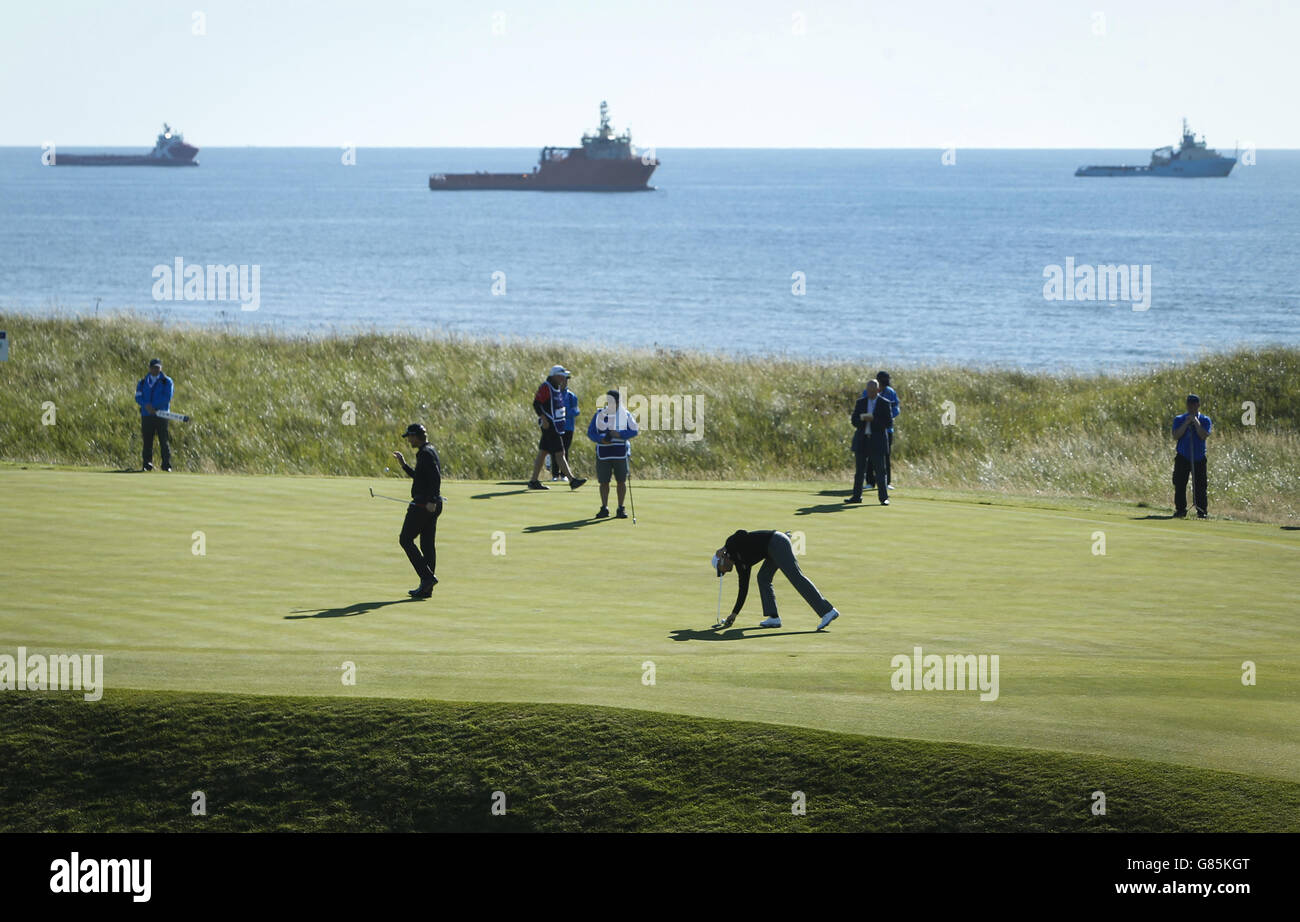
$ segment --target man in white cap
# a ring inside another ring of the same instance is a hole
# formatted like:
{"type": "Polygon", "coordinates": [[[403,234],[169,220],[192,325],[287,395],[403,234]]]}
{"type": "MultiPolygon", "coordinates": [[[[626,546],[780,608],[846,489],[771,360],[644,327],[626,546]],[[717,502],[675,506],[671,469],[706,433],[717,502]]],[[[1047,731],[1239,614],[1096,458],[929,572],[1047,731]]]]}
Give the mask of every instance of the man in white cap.
{"type": "MultiPolygon", "coordinates": [[[[565,399],[566,409],[565,423],[561,431],[566,456],[570,454],[573,438],[579,415],[579,402],[578,395],[568,387],[569,376],[566,375],[562,393],[565,399]]],[[[551,455],[550,462],[553,482],[563,480],[559,467],[558,457],[551,455]]]]}
{"type": "Polygon", "coordinates": [[[533,409],[537,416],[541,432],[533,473],[528,485],[529,490],[545,490],[550,489],[539,481],[541,471],[548,455],[557,457],[561,474],[567,478],[570,489],[575,490],[585,483],[587,479],[575,477],[570,468],[563,439],[563,435],[568,408],[564,392],[567,380],[572,374],[561,365],[554,365],[536,393],[533,402],[533,409]]]}

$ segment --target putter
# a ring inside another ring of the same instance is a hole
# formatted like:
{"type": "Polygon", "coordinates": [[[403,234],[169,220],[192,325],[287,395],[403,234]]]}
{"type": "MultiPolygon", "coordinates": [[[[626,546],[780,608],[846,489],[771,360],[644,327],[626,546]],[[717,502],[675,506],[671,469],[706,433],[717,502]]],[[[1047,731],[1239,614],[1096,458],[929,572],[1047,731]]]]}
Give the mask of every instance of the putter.
{"type": "Polygon", "coordinates": [[[375,493],[372,487],[369,490],[371,498],[378,498],[401,503],[405,505],[414,505],[411,501],[396,498],[375,493]]]}
{"type": "Polygon", "coordinates": [[[718,581],[718,592],[717,609],[715,615],[715,622],[712,627],[716,629],[723,627],[723,620],[721,619],[720,608],[722,593],[722,576],[719,574],[718,581]]]}
{"type": "Polygon", "coordinates": [[[632,514],[632,524],[636,525],[636,518],[632,479],[632,467],[630,461],[630,453],[628,459],[628,496],[632,514]]]}

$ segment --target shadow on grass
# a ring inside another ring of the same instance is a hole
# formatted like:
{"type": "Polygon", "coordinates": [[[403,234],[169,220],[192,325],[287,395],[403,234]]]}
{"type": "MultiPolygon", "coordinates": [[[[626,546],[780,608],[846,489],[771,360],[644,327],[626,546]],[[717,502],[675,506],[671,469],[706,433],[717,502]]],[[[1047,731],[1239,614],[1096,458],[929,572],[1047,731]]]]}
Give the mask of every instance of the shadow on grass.
{"type": "Polygon", "coordinates": [[[823,504],[801,507],[795,511],[795,515],[804,515],[835,512],[849,509],[861,505],[866,505],[866,503],[860,504],[849,504],[840,502],[832,504],[823,504]]]}
{"type": "Polygon", "coordinates": [[[846,497],[852,495],[852,491],[849,487],[844,489],[828,489],[818,491],[816,495],[821,496],[839,496],[846,497]]]}
{"type": "Polygon", "coordinates": [[[1280,525],[1281,530],[1294,531],[1300,530],[1300,526],[1280,525]]]}
{"type": "Polygon", "coordinates": [[[524,487],[521,489],[517,489],[471,495],[470,499],[489,499],[504,496],[516,495],[533,492],[527,489],[527,481],[507,481],[505,482],[497,482],[496,486],[511,486],[524,487]]]}
{"type": "Polygon", "coordinates": [[[612,516],[602,519],[588,518],[544,525],[527,526],[523,529],[523,533],[535,533],[559,530],[570,530],[617,520],[612,516]]]}
{"type": "Polygon", "coordinates": [[[766,628],[740,628],[735,627],[724,630],[704,629],[679,629],[670,632],[670,639],[677,641],[729,641],[760,638],[761,637],[790,636],[805,634],[825,633],[814,630],[794,631],[766,628]],[[752,630],[756,633],[744,633],[752,630]]]}
{"type": "Polygon", "coordinates": [[[1130,517],[1134,520],[1171,520],[1177,518],[1172,514],[1149,514],[1147,515],[1130,517]]]}
{"type": "Polygon", "coordinates": [[[421,601],[413,598],[387,600],[367,602],[358,602],[345,607],[308,610],[294,610],[294,613],[285,616],[285,620],[297,620],[313,618],[328,618],[349,617],[364,614],[386,606],[421,601]]]}
{"type": "Polygon", "coordinates": [[[104,473],[117,474],[147,473],[141,468],[122,468],[124,469],[110,470],[103,471],[104,473]]]}

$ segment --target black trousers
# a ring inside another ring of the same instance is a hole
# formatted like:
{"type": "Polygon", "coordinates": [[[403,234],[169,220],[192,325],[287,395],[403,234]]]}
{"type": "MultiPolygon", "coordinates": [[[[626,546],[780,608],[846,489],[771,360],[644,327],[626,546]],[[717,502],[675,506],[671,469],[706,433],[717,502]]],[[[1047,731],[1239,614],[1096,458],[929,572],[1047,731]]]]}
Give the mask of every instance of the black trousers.
{"type": "Polygon", "coordinates": [[[886,472],[886,476],[876,478],[875,484],[879,501],[883,502],[888,498],[887,479],[887,468],[888,442],[885,436],[864,436],[865,450],[855,452],[856,463],[852,497],[860,499],[862,495],[865,477],[868,469],[873,467],[877,470],[886,472]]]}
{"type": "Polygon", "coordinates": [[[435,512],[431,513],[423,506],[412,505],[408,507],[405,519],[399,537],[399,542],[422,583],[434,578],[436,566],[436,550],[435,545],[437,520],[444,505],[438,500],[435,512]],[[419,540],[419,550],[416,545],[417,536],[419,540]]]}
{"type": "Polygon", "coordinates": [[[161,456],[161,461],[163,468],[171,468],[168,430],[168,420],[153,416],[141,416],[141,429],[143,445],[142,454],[142,463],[146,466],[152,463],[154,435],[157,435],[161,456]]]}
{"type": "MultiPolygon", "coordinates": [[[[550,458],[551,462],[551,472],[553,477],[561,476],[561,470],[559,464],[559,457],[557,453],[552,453],[550,458]]],[[[567,458],[570,451],[574,433],[566,431],[561,436],[567,458]]]]}
{"type": "Polygon", "coordinates": [[[1176,512],[1185,513],[1187,508],[1186,497],[1186,488],[1190,475],[1193,480],[1193,501],[1198,513],[1207,513],[1207,501],[1208,483],[1206,462],[1204,458],[1194,462],[1180,454],[1176,454],[1172,480],[1175,488],[1174,495],[1176,512]]]}
{"type": "MultiPolygon", "coordinates": [[[[886,484],[890,483],[892,478],[892,454],[893,430],[887,432],[886,449],[884,462],[885,480],[886,484]]],[[[868,456],[866,472],[866,481],[874,484],[878,476],[876,472],[875,466],[868,456]]]]}

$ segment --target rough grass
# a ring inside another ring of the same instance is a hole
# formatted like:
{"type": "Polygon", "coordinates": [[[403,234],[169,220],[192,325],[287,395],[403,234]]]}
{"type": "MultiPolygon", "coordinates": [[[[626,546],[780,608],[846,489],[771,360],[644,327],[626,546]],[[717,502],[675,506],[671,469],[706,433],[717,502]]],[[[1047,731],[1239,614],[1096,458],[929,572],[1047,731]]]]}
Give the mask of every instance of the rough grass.
{"type": "MultiPolygon", "coordinates": [[[[530,399],[546,368],[558,360],[575,369],[584,426],[598,394],[620,385],[631,395],[702,395],[700,439],[690,439],[682,429],[648,432],[636,442],[636,471],[640,478],[782,480],[845,477],[850,469],[848,413],[874,366],[779,359],[737,359],[683,351],[639,351],[365,333],[323,339],[158,325],[138,318],[42,318],[0,314],[13,342],[11,360],[0,368],[0,460],[113,467],[138,465],[138,423],[132,390],[149,357],[159,354],[178,385],[173,407],[195,417],[175,437],[177,466],[190,471],[370,475],[381,471],[402,427],[415,418],[429,424],[450,478],[519,479],[530,471],[537,438],[530,399]],[[46,400],[56,406],[57,424],[41,424],[46,400]],[[344,425],[344,403],[355,405],[355,425],[344,425]]],[[[1022,494],[1102,497],[1169,507],[1173,448],[1166,429],[1187,391],[1196,390],[1216,424],[1211,463],[1212,511],[1249,520],[1294,523],[1300,506],[1300,348],[1272,348],[1228,353],[1152,370],[1102,375],[1048,375],[1000,369],[890,367],[903,402],[895,460],[899,483],[1022,494]],[[1255,404],[1256,424],[1242,424],[1245,401],[1255,404]],[[945,408],[955,413],[955,424],[943,425],[945,408]]],[[[578,467],[590,469],[589,443],[579,436],[578,467]]]]}
{"type": "Polygon", "coordinates": [[[0,700],[0,831],[1046,831],[1300,831],[1300,784],[1148,762],[957,744],[851,736],[804,729],[578,706],[252,697],[118,691],[94,705],[66,695],[4,695],[0,700]],[[1106,793],[1106,815],[1092,815],[1093,791],[1106,793]],[[206,817],[191,813],[194,791],[206,795],[206,817]],[[490,812],[496,790],[505,794],[505,816],[490,812]],[[806,816],[791,812],[796,790],[806,796],[806,816]]]}

